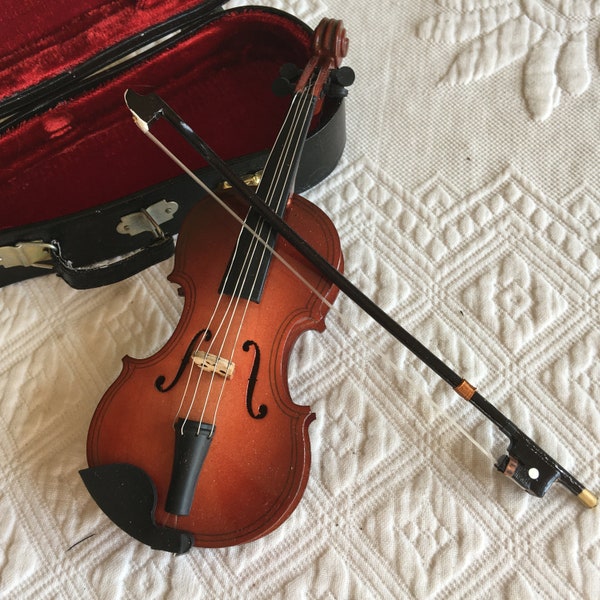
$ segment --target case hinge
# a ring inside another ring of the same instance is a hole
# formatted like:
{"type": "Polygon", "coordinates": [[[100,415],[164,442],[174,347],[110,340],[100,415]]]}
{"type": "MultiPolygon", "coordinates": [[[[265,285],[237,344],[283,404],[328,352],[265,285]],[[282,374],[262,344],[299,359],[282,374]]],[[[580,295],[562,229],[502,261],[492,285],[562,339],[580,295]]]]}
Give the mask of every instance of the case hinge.
{"type": "Polygon", "coordinates": [[[116,229],[120,234],[134,236],[144,232],[150,232],[154,234],[156,238],[164,238],[164,233],[161,228],[160,225],[172,219],[179,206],[176,202],[164,200],[162,200],[138,212],[128,214],[122,217],[116,229]]]}
{"type": "Polygon", "coordinates": [[[23,242],[19,243],[14,246],[6,246],[0,247],[0,266],[5,268],[18,267],[35,267],[39,268],[52,269],[53,265],[48,263],[52,257],[51,252],[57,250],[54,245],[40,241],[31,241],[29,242],[23,242]]]}

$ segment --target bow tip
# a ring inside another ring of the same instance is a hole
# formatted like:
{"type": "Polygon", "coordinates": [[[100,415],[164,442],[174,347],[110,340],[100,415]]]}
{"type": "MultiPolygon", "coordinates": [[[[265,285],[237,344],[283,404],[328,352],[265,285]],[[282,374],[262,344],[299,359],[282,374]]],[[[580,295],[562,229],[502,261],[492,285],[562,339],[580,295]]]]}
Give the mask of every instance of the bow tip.
{"type": "Polygon", "coordinates": [[[128,88],[124,94],[124,99],[126,104],[133,116],[134,121],[141,130],[145,132],[149,131],[151,123],[160,117],[162,113],[162,107],[160,99],[156,94],[141,95],[128,88]]]}

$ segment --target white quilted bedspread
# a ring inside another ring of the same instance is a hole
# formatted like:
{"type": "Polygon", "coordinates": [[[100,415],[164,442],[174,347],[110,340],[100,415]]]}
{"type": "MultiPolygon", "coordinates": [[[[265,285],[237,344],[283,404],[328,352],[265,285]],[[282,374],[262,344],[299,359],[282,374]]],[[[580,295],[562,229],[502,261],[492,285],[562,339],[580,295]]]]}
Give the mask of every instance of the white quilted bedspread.
{"type": "MultiPolygon", "coordinates": [[[[600,598],[600,508],[589,510],[558,484],[542,499],[530,497],[493,469],[493,459],[506,452],[506,439],[484,418],[341,297],[324,333],[303,336],[290,360],[291,389],[296,402],[310,405],[318,418],[311,428],[313,466],[305,496],[290,519],[270,536],[244,546],[217,550],[195,549],[179,557],[152,550],[128,537],[101,513],[80,481],[88,425],[99,398],[118,374],[122,355],[147,356],[161,349],[177,322],[182,303],[165,278],[173,264],[169,261],[121,283],[92,291],[74,291],[53,275],[0,289],[0,597],[23,599],[352,598],[600,598]]],[[[347,62],[358,74],[347,101],[348,144],[340,166],[323,184],[305,194],[329,214],[341,234],[348,277],[453,367],[595,493],[600,492],[600,303],[600,148],[599,3],[591,0],[361,0],[285,0],[264,3],[294,13],[314,27],[323,16],[344,19],[351,42],[347,62]]]]}

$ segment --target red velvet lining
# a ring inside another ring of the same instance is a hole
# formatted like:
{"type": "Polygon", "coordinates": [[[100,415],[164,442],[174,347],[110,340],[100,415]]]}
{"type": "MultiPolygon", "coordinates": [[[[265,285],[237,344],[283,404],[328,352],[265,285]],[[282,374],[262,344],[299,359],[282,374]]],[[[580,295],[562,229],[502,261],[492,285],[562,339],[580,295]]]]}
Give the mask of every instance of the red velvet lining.
{"type": "Polygon", "coordinates": [[[98,0],[21,0],[14,5],[3,6],[0,16],[0,81],[2,85],[0,98],[7,97],[71,68],[91,58],[100,50],[145,30],[151,26],[202,3],[201,0],[114,0],[99,4],[98,0]]]}
{"type": "MultiPolygon", "coordinates": [[[[0,209],[0,229],[45,220],[112,201],[179,174],[179,170],[134,126],[123,100],[124,90],[130,87],[141,93],[156,91],[226,159],[266,149],[273,143],[290,100],[273,96],[269,88],[283,62],[293,62],[301,66],[306,61],[309,35],[299,23],[280,13],[254,8],[229,11],[210,23],[198,34],[83,97],[69,102],[23,124],[0,139],[0,188],[3,194],[0,209]]],[[[202,166],[202,160],[186,149],[186,158],[193,167],[202,166]]]]}

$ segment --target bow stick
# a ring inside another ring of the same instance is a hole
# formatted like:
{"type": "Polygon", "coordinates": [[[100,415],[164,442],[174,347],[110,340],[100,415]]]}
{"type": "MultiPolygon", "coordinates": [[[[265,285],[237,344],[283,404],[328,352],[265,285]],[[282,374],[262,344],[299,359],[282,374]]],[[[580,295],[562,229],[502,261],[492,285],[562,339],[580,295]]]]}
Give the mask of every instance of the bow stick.
{"type": "Polygon", "coordinates": [[[125,101],[133,115],[136,125],[166,152],[178,165],[183,166],[149,131],[153,123],[163,118],[181,134],[184,138],[260,215],[272,228],[292,245],[326,277],[389,333],[414,354],[448,384],[464,399],[472,404],[501,430],[509,439],[507,454],[499,458],[495,467],[529,493],[542,498],[554,482],[559,481],[587,507],[592,508],[597,505],[598,498],[590,491],[501,412],[489,402],[465,379],[460,376],[386,313],[325,259],[291,228],[209,147],[175,111],[156,94],[140,95],[128,89],[125,94],[125,101]]]}

